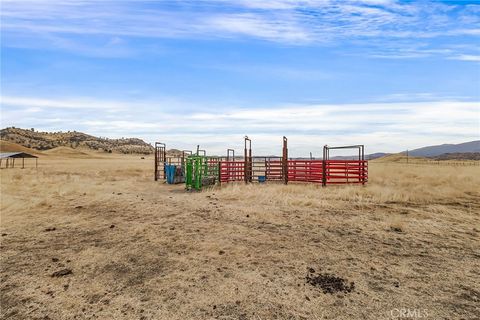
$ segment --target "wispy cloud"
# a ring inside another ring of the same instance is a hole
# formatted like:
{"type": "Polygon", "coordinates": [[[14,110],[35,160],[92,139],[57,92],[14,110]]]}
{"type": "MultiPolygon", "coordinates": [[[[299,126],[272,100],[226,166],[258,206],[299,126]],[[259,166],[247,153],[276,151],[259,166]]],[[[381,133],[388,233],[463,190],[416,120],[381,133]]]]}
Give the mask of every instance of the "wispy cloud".
{"type": "Polygon", "coordinates": [[[223,153],[225,148],[232,146],[240,149],[241,139],[246,133],[254,139],[255,150],[263,154],[270,154],[278,152],[279,139],[286,134],[292,143],[292,155],[306,155],[315,148],[319,150],[323,144],[340,144],[363,143],[367,145],[369,152],[380,151],[392,151],[445,142],[460,142],[479,138],[480,102],[442,101],[381,103],[329,105],[300,105],[280,106],[276,108],[239,108],[226,111],[206,111],[188,114],[179,114],[163,110],[160,102],[152,107],[150,103],[94,101],[90,99],[82,99],[90,103],[73,102],[69,99],[40,99],[33,97],[10,97],[2,100],[2,126],[33,127],[44,130],[81,130],[93,134],[112,137],[137,136],[152,142],[156,140],[167,142],[170,147],[191,148],[200,142],[212,153],[223,153]],[[80,112],[82,108],[87,108],[95,105],[98,109],[94,112],[80,112]],[[118,105],[126,108],[121,112],[109,112],[108,108],[116,108],[118,105]],[[74,108],[77,113],[73,113],[64,108],[74,108]],[[157,108],[156,112],[152,112],[152,108],[157,108]]]}
{"type": "Polygon", "coordinates": [[[480,55],[471,55],[461,54],[463,55],[454,56],[450,58],[450,59],[466,61],[471,61],[480,62],[480,55]]]}
{"type": "MultiPolygon", "coordinates": [[[[168,38],[230,38],[239,39],[246,37],[290,45],[311,45],[332,44],[351,40],[369,42],[371,38],[381,38],[385,42],[395,43],[399,39],[427,39],[458,36],[480,36],[480,19],[478,5],[461,6],[434,1],[420,1],[375,0],[367,1],[354,0],[302,1],[280,0],[256,1],[246,0],[222,1],[176,1],[162,2],[138,1],[44,1],[32,0],[18,1],[4,0],[1,5],[2,29],[5,37],[4,45],[20,45],[12,39],[21,37],[36,41],[22,41],[38,46],[39,38],[61,49],[96,54],[102,50],[113,55],[117,49],[121,54],[129,53],[126,46],[118,43],[111,43],[111,40],[133,37],[168,38]],[[103,39],[104,45],[81,43],[77,44],[65,40],[65,35],[89,35],[103,39]]],[[[424,52],[405,52],[395,56],[403,58],[442,54],[434,51],[424,52]]],[[[393,57],[379,53],[379,57],[393,57]]]]}
{"type": "MultiPolygon", "coordinates": [[[[127,108],[126,107],[125,103],[119,102],[114,102],[102,101],[91,99],[65,99],[61,100],[40,98],[22,97],[2,96],[0,99],[0,104],[6,106],[27,107],[30,111],[32,107],[37,111],[42,109],[40,108],[49,108],[72,109],[95,109],[112,110],[114,111],[127,108]]],[[[132,107],[130,104],[128,107],[132,107]]]]}

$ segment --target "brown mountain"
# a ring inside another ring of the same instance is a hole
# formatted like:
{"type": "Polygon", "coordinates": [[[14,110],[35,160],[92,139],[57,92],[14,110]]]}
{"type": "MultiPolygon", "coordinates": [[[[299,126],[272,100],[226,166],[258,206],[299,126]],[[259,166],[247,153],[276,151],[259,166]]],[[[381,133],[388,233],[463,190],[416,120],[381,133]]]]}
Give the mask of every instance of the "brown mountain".
{"type": "Polygon", "coordinates": [[[28,130],[18,128],[11,127],[0,130],[0,139],[21,145],[28,148],[39,150],[46,150],[59,147],[86,148],[99,151],[129,154],[135,153],[140,154],[148,154],[153,153],[154,149],[151,145],[140,139],[136,138],[125,138],[117,139],[101,138],[75,131],[61,132],[40,132],[33,129],[28,130]]]}

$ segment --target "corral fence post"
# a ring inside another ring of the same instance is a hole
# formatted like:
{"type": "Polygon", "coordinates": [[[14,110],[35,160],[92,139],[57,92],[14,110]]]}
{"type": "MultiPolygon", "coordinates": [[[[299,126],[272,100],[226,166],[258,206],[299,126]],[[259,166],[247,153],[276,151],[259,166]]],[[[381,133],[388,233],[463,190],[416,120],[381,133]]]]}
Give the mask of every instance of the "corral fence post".
{"type": "Polygon", "coordinates": [[[288,183],[288,154],[287,139],[284,135],[283,137],[283,146],[282,161],[283,181],[286,186],[288,183]]]}
{"type": "Polygon", "coordinates": [[[252,180],[252,156],[251,143],[251,139],[247,138],[249,137],[245,135],[244,146],[244,174],[245,183],[251,182],[252,180]],[[248,143],[248,150],[247,147],[247,141],[248,143]]]}
{"type": "Polygon", "coordinates": [[[322,186],[326,186],[326,171],[327,161],[328,147],[326,144],[323,149],[322,172],[322,186]]]}

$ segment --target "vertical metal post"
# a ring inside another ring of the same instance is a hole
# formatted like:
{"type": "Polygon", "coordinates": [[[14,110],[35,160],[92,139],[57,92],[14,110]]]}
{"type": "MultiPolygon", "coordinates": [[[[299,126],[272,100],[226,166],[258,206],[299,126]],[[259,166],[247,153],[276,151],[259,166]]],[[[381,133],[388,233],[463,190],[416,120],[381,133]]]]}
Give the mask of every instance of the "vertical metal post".
{"type": "Polygon", "coordinates": [[[38,158],[36,158],[36,168],[38,168],[38,158]]]}
{"type": "Polygon", "coordinates": [[[25,167],[24,164],[24,159],[26,158],[22,158],[22,169],[26,168],[25,167]]]}
{"type": "Polygon", "coordinates": [[[230,161],[230,157],[230,153],[232,153],[232,159],[231,161],[235,161],[235,153],[234,149],[227,149],[227,161],[230,161]]]}
{"type": "Polygon", "coordinates": [[[245,183],[248,183],[248,159],[247,146],[247,142],[248,138],[249,137],[245,136],[244,141],[244,177],[245,183]]]}
{"type": "Polygon", "coordinates": [[[251,141],[249,138],[249,182],[252,182],[253,174],[253,169],[252,152],[251,145],[251,141]]]}
{"type": "Polygon", "coordinates": [[[244,161],[245,159],[244,166],[244,177],[245,183],[251,182],[251,168],[252,162],[251,164],[252,159],[251,142],[251,140],[247,137],[249,136],[245,136],[244,141],[244,161]],[[247,140],[249,146],[247,150],[247,140]]]}
{"type": "MultiPolygon", "coordinates": [[[[358,149],[358,175],[359,177],[358,182],[362,182],[362,180],[361,175],[363,171],[362,164],[364,162],[360,162],[362,161],[362,155],[361,157],[362,149],[361,151],[362,147],[363,146],[359,146],[358,149]]],[[[347,173],[348,175],[348,170],[347,173]]],[[[348,182],[348,179],[347,180],[348,182]]]]}
{"type": "Polygon", "coordinates": [[[284,185],[288,184],[288,154],[287,139],[284,135],[283,139],[283,143],[282,164],[284,185]]]}
{"type": "Polygon", "coordinates": [[[155,143],[154,161],[154,181],[157,181],[158,179],[158,152],[157,143],[155,143]]]}
{"type": "Polygon", "coordinates": [[[322,186],[326,186],[326,173],[327,159],[328,147],[329,146],[325,145],[323,151],[322,168],[322,186]]]}
{"type": "Polygon", "coordinates": [[[364,145],[361,146],[362,150],[362,185],[365,185],[365,160],[364,145]]]}
{"type": "Polygon", "coordinates": [[[166,179],[166,169],[165,162],[167,158],[166,157],[166,146],[164,143],[163,148],[163,159],[162,159],[164,163],[163,168],[163,176],[164,174],[163,178],[166,179]]]}
{"type": "Polygon", "coordinates": [[[407,148],[406,155],[407,158],[406,159],[407,165],[409,161],[409,152],[407,148]]]}

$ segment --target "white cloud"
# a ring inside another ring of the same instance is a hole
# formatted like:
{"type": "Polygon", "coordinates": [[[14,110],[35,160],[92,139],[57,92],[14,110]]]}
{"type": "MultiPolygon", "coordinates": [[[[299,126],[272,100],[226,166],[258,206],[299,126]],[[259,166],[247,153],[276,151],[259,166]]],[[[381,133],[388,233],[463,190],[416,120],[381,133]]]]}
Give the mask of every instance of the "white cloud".
{"type": "Polygon", "coordinates": [[[433,144],[473,140],[480,138],[480,102],[437,101],[327,105],[300,105],[280,106],[276,108],[238,108],[227,111],[207,111],[191,114],[180,114],[166,111],[162,106],[164,102],[108,102],[91,99],[40,99],[33,97],[10,97],[2,100],[2,125],[51,130],[76,130],[107,137],[122,137],[131,136],[143,138],[150,142],[158,140],[165,142],[172,148],[192,149],[199,143],[208,149],[210,153],[223,153],[225,149],[230,147],[241,148],[242,137],[247,134],[253,139],[256,154],[277,154],[281,143],[281,138],[284,134],[289,138],[291,154],[298,156],[306,155],[315,148],[319,150],[325,144],[335,145],[346,144],[366,144],[368,152],[386,151],[391,152],[433,144]],[[122,106],[122,112],[109,112],[101,108],[94,112],[83,110],[84,103],[79,101],[89,101],[91,106],[106,106],[111,107],[122,106]],[[41,112],[31,112],[33,108],[42,108],[41,112]]]}
{"type": "Polygon", "coordinates": [[[478,36],[480,20],[475,5],[460,7],[437,2],[406,2],[390,0],[336,0],[314,1],[269,0],[263,1],[244,0],[228,1],[174,1],[167,6],[145,9],[141,1],[4,1],[1,14],[6,46],[15,41],[9,35],[28,37],[32,39],[45,38],[44,40],[66,50],[87,50],[84,43],[77,46],[58,40],[69,34],[79,35],[105,36],[110,38],[103,50],[112,53],[111,43],[116,45],[118,50],[125,50],[123,37],[175,38],[181,37],[200,38],[233,38],[250,37],[264,40],[297,45],[334,43],[354,39],[369,42],[368,38],[379,37],[385,40],[431,38],[463,35],[478,36]]]}
{"type": "Polygon", "coordinates": [[[127,107],[124,103],[120,102],[114,102],[102,101],[90,99],[68,99],[62,100],[38,98],[23,97],[1,96],[0,101],[1,104],[7,106],[29,107],[30,111],[32,107],[43,108],[50,108],[73,109],[105,109],[118,110],[127,107]]]}
{"type": "Polygon", "coordinates": [[[458,60],[467,61],[471,61],[480,62],[480,55],[470,55],[462,54],[464,55],[460,55],[451,57],[451,59],[458,60]]]}

